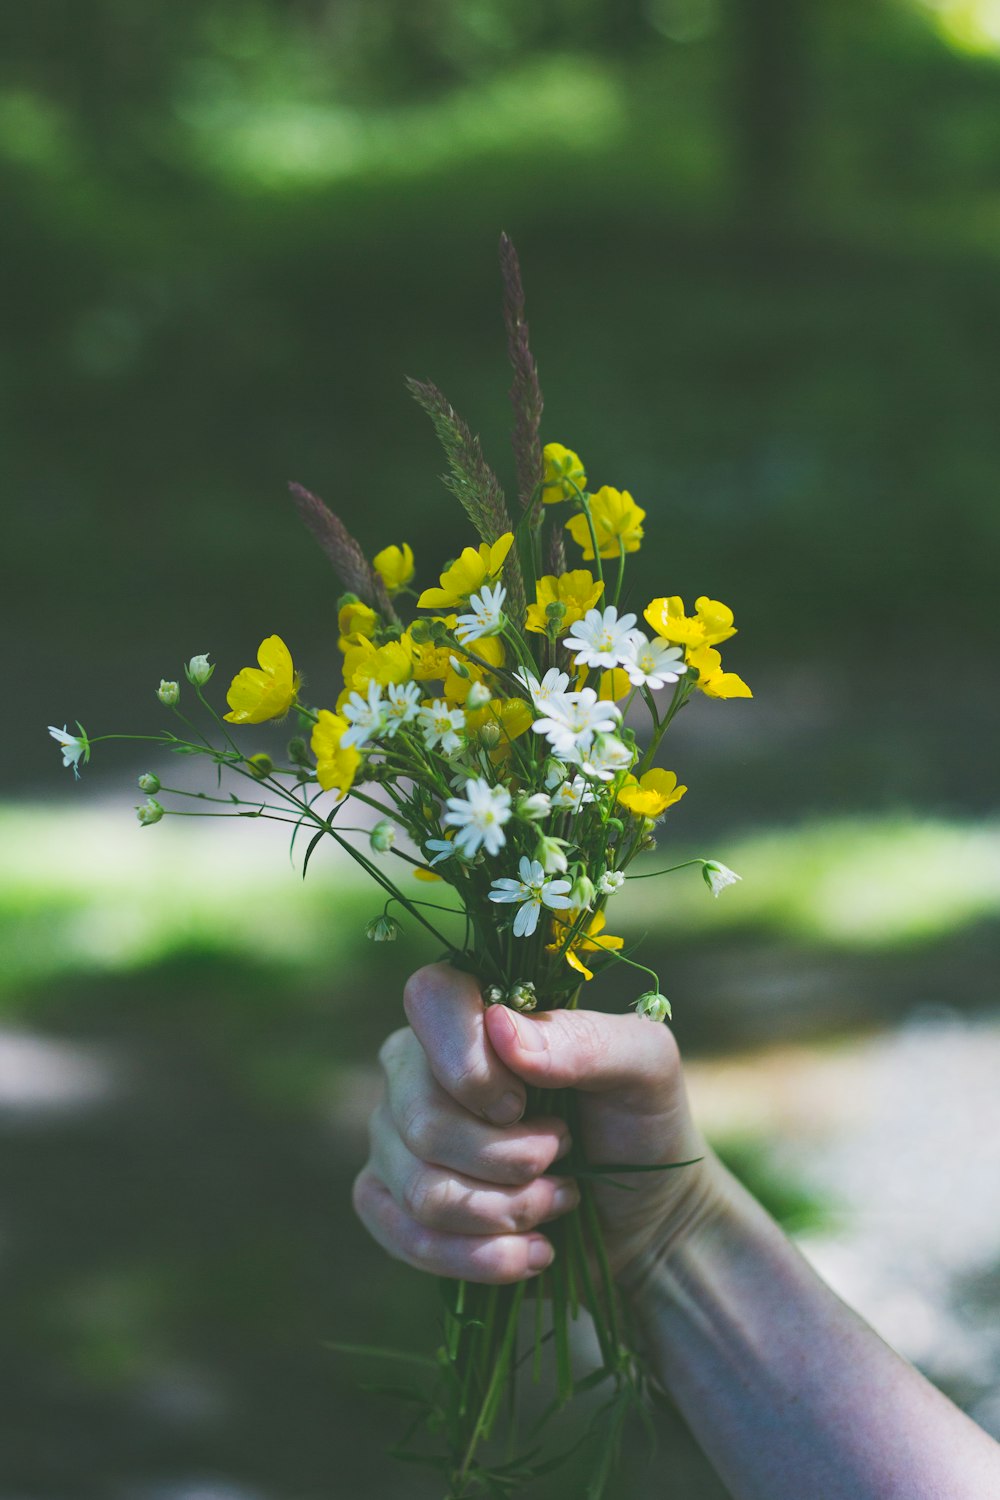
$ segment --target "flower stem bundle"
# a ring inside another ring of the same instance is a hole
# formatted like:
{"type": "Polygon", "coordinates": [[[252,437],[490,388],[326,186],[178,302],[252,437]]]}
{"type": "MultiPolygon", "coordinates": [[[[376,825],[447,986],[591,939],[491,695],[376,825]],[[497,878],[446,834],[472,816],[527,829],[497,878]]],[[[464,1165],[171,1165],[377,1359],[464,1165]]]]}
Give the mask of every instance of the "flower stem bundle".
{"type": "MultiPolygon", "coordinates": [[[[205,694],[214,669],[206,654],[192,657],[184,673],[208,730],[188,718],[188,689],[164,680],[157,693],[177,727],[146,739],[174,753],[206,757],[218,772],[213,790],[191,792],[164,786],[160,773],[143,773],[137,818],[143,827],[177,815],[260,818],[287,823],[304,846],[303,871],[319,845],[331,839],[371,876],[383,896],[365,931],[374,942],[392,941],[407,922],[429,931],[447,959],[477,977],[485,1004],[527,1011],[576,1006],[582,988],[614,964],[636,971],[637,1013],[658,1024],[671,1013],[656,974],[636,959],[609,926],[609,904],[624,887],[634,858],[655,846],[657,826],[688,789],[656,762],[669,724],[698,694],[723,699],[751,696],[741,677],[723,668],[720,647],[736,633],[732,611],[716,599],[698,596],[690,613],[677,595],[655,597],[638,614],[626,607],[627,560],[644,544],[646,512],[626,489],[590,487],[585,463],[573,449],[541,439],[542,398],[528,337],[518,259],[506,236],[501,244],[519,513],[516,520],[477,439],[434,385],[409,382],[446,451],[447,481],[475,533],[427,588],[415,589],[416,560],[408,542],[389,543],[370,561],[339,518],[308,490],[293,484],[294,503],[346,586],[337,610],[342,689],[332,702],[309,703],[288,645],[276,634],[261,641],[256,663],[233,676],[221,716],[205,694]],[[296,731],[281,759],[242,744],[246,729],[293,714],[296,731]]],[[[415,1415],[399,1455],[439,1468],[448,1500],[475,1494],[510,1496],[555,1462],[538,1441],[548,1419],[584,1390],[599,1389],[606,1399],[593,1429],[602,1444],[587,1495],[603,1493],[628,1409],[643,1397],[644,1375],[625,1328],[602,1235],[595,1187],[605,1173],[626,1189],[628,1167],[606,1168],[581,1156],[573,1091],[534,1096],[529,1107],[566,1119],[574,1145],[563,1169],[579,1182],[581,1204],[551,1229],[556,1258],[533,1282],[509,1286],[442,1283],[441,1341],[432,1390],[412,1393],[415,1415]],[[571,1330],[582,1309],[593,1319],[601,1364],[581,1377],[571,1359],[571,1330]],[[518,1431],[518,1385],[535,1386],[534,1419],[518,1431]],[[555,1383],[548,1399],[540,1395],[543,1376],[555,1383]]],[[[133,736],[90,736],[52,728],[66,764],[76,775],[101,740],[133,736]]],[[[716,860],[695,860],[714,895],[738,878],[716,860]]]]}

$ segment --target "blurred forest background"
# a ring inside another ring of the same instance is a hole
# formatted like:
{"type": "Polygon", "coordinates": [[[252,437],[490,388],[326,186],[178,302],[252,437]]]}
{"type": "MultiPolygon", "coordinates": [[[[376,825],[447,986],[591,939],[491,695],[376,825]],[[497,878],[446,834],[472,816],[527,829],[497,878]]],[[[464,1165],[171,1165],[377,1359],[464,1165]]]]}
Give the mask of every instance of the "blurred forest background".
{"type": "MultiPolygon", "coordinates": [[[[398,1022],[402,976],[429,953],[408,938],[387,958],[360,937],[373,901],[332,857],[303,884],[265,828],[170,823],[140,834],[131,818],[136,754],[102,747],[75,787],[43,726],[153,732],[164,718],[152,690],[197,651],[218,660],[217,698],[266,633],[283,634],[320,702],[336,693],[336,583],[287,503],[286,480],[298,479],[339,509],[369,550],[409,540],[425,586],[465,538],[425,418],[405,397],[404,374],[433,378],[463,412],[509,484],[507,382],[495,248],[501,228],[519,245],[547,408],[544,436],[580,450],[592,482],[628,488],[649,514],[635,593],[712,594],[733,606],[741,630],[726,658],[755,688],[753,703],[701,704],[678,727],[668,759],[692,790],[667,823],[673,849],[719,855],[745,877],[717,906],[682,880],[628,905],[665,977],[702,1110],[721,1148],[844,1292],[986,1426],[1000,1432],[1000,1207],[996,1195],[1000,834],[995,795],[1000,336],[1000,5],[990,0],[40,0],[0,11],[0,227],[6,308],[0,358],[4,532],[0,580],[8,672],[0,813],[0,1500],[289,1500],[435,1493],[379,1456],[399,1415],[361,1387],[380,1378],[328,1350],[337,1338],[427,1346],[434,1337],[434,1290],[371,1248],[348,1212],[379,1040],[398,1022]]],[[[674,1429],[649,1469],[637,1449],[615,1496],[723,1494],[674,1429]]],[[[580,1474],[553,1481],[546,1495],[579,1495],[580,1474]]]]}

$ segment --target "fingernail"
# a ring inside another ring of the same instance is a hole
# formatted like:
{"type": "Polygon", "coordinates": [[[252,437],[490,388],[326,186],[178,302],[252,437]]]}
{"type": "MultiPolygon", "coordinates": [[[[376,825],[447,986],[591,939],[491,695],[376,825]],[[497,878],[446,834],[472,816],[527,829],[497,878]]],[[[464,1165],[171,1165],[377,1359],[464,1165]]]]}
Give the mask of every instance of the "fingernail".
{"type": "Polygon", "coordinates": [[[527,1259],[529,1269],[533,1271],[542,1271],[551,1264],[554,1258],[554,1250],[551,1244],[543,1238],[534,1238],[529,1243],[527,1259]]]}
{"type": "Polygon", "coordinates": [[[567,1131],[561,1140],[555,1156],[553,1159],[555,1161],[559,1160],[568,1154],[572,1147],[572,1138],[567,1131]]]}
{"type": "Polygon", "coordinates": [[[538,1052],[545,1049],[545,1038],[540,1024],[509,1012],[516,1037],[523,1050],[530,1052],[538,1052]]]}
{"type": "Polygon", "coordinates": [[[567,1182],[560,1185],[553,1194],[552,1206],[554,1212],[560,1214],[568,1211],[577,1206],[580,1200],[579,1188],[572,1182],[567,1182]]]}
{"type": "Polygon", "coordinates": [[[514,1091],[508,1091],[497,1101],[489,1106],[484,1112],[490,1121],[499,1126],[511,1125],[521,1118],[524,1108],[525,1101],[522,1095],[514,1091]]]}

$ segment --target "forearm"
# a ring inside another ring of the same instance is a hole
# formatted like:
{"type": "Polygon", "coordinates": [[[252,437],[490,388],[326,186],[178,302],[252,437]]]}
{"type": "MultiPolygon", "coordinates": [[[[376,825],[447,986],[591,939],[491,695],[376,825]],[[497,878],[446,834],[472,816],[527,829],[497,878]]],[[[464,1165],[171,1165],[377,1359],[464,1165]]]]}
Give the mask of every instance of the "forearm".
{"type": "Polygon", "coordinates": [[[633,1285],[632,1298],[655,1371],[736,1500],[953,1500],[991,1500],[1000,1494],[1000,1448],[884,1342],[823,1283],[760,1206],[722,1167],[712,1164],[707,1192],[687,1231],[678,1233],[633,1285]]]}

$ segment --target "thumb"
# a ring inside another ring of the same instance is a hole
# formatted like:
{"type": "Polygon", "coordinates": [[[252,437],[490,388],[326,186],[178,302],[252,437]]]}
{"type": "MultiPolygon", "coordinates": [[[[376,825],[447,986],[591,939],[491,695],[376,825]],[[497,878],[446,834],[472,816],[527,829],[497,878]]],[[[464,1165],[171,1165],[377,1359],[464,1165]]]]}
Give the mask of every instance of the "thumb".
{"type": "Polygon", "coordinates": [[[658,1094],[678,1076],[679,1056],[672,1033],[663,1025],[635,1015],[610,1015],[599,1012],[559,1009],[527,1017],[499,1004],[485,1010],[485,1023],[492,1047],[509,1069],[528,1083],[545,1088],[571,1087],[594,1093],[626,1091],[629,1095],[658,1094]]]}

